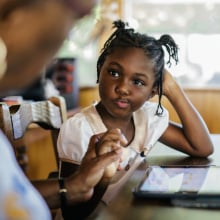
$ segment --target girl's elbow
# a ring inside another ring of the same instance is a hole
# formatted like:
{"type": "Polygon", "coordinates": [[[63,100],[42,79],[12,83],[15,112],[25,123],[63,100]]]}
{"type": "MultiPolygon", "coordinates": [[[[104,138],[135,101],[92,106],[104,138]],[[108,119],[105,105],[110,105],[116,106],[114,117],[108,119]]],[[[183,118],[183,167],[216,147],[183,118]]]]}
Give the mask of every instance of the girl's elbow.
{"type": "Polygon", "coordinates": [[[214,152],[214,146],[212,144],[207,152],[207,157],[213,154],[214,152]]]}
{"type": "Polygon", "coordinates": [[[209,147],[207,147],[206,145],[205,150],[201,151],[203,152],[200,151],[200,156],[203,157],[208,157],[214,153],[214,147],[211,143],[209,147]]]}

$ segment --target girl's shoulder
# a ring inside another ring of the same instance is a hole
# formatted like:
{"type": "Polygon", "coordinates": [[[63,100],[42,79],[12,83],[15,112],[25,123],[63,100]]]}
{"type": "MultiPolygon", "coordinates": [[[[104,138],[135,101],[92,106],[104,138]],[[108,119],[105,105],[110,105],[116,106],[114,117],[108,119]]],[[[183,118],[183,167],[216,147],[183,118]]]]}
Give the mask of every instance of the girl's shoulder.
{"type": "Polygon", "coordinates": [[[64,133],[71,130],[75,130],[73,131],[79,130],[86,127],[87,128],[89,127],[88,124],[87,118],[85,112],[87,108],[91,108],[89,107],[91,106],[84,108],[67,119],[62,125],[60,131],[60,133],[64,132],[64,133]]]}
{"type": "MultiPolygon", "coordinates": [[[[146,101],[148,102],[145,102],[139,110],[141,112],[143,112],[148,115],[157,116],[156,113],[158,107],[158,103],[150,101],[146,101]]],[[[163,111],[162,115],[159,116],[166,116],[164,117],[168,116],[168,112],[166,108],[163,106],[162,105],[163,111]]]]}
{"type": "Polygon", "coordinates": [[[67,119],[68,122],[75,121],[73,122],[78,121],[82,121],[87,120],[88,115],[92,115],[90,114],[95,115],[93,114],[97,115],[97,113],[94,105],[90,105],[90,106],[83,108],[78,112],[74,114],[74,115],[67,119]]]}
{"type": "MultiPolygon", "coordinates": [[[[84,108],[79,112],[74,115],[65,122],[64,123],[62,127],[64,127],[70,129],[83,129],[83,130],[87,129],[92,130],[92,131],[94,134],[99,133],[106,131],[106,128],[101,118],[96,109],[95,104],[93,104],[89,106],[84,108]]],[[[63,131],[63,128],[62,129],[63,131]]]]}

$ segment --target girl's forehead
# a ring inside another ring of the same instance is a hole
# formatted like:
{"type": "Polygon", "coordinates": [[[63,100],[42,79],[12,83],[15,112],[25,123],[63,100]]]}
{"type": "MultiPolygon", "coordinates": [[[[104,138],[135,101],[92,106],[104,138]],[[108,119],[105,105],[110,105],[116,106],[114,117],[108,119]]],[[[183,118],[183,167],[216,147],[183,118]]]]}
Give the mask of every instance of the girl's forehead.
{"type": "Polygon", "coordinates": [[[146,62],[146,60],[150,61],[146,54],[142,48],[132,47],[119,47],[112,49],[112,50],[109,54],[108,56],[113,59],[115,58],[122,59],[124,58],[129,59],[144,59],[146,62]]]}
{"type": "Polygon", "coordinates": [[[134,65],[140,68],[146,69],[151,68],[153,68],[153,63],[146,54],[142,48],[132,47],[121,47],[117,48],[114,48],[110,54],[106,57],[106,62],[109,63],[109,62],[118,63],[121,65],[130,66],[130,65],[134,65]]]}
{"type": "Polygon", "coordinates": [[[144,53],[144,50],[142,48],[138,47],[130,46],[131,47],[127,46],[120,46],[112,48],[112,50],[111,54],[118,53],[126,53],[124,52],[128,53],[130,52],[137,53],[144,53]]]}

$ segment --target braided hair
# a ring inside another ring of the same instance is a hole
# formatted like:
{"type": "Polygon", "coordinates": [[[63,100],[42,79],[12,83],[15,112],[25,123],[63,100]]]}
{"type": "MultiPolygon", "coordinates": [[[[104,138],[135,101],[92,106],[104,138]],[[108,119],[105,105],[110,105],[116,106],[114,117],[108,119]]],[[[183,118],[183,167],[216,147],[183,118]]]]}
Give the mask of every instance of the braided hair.
{"type": "Polygon", "coordinates": [[[178,47],[173,39],[170,35],[162,35],[158,40],[153,37],[135,32],[133,28],[126,28],[128,24],[120,20],[113,22],[113,28],[117,28],[116,29],[104,44],[97,62],[97,81],[98,83],[101,68],[103,65],[107,56],[111,54],[115,48],[124,47],[124,48],[131,47],[141,48],[149,59],[150,59],[154,67],[153,72],[154,70],[155,76],[155,81],[154,86],[158,86],[158,94],[159,98],[158,105],[156,112],[156,115],[162,115],[163,112],[163,108],[161,104],[161,100],[163,92],[162,88],[164,68],[165,64],[164,57],[165,59],[165,54],[163,49],[163,45],[165,47],[169,55],[169,58],[167,62],[168,65],[171,66],[171,58],[178,64],[178,47]]]}

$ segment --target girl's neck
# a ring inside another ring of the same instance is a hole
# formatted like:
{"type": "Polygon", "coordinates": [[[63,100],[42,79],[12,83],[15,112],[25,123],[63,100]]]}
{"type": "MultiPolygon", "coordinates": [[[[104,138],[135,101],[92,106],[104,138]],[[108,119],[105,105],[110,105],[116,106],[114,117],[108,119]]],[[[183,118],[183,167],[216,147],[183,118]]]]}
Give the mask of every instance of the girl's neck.
{"type": "Polygon", "coordinates": [[[103,122],[107,129],[119,128],[125,136],[127,139],[129,144],[132,140],[133,140],[135,132],[135,128],[133,118],[132,116],[127,118],[116,118],[109,114],[108,112],[101,103],[99,103],[96,105],[96,109],[100,116],[103,122]]]}

